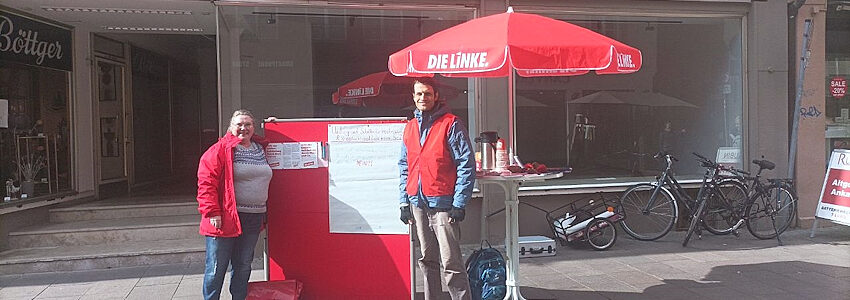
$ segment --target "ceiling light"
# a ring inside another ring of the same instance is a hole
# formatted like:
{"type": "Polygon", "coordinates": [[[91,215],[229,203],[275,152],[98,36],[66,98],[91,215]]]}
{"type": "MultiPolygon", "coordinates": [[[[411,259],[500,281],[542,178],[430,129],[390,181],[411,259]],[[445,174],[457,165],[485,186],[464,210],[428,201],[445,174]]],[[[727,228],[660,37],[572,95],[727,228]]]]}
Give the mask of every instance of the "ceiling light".
{"type": "Polygon", "coordinates": [[[167,32],[203,32],[203,29],[199,28],[186,28],[164,27],[148,27],[126,26],[103,26],[102,28],[106,30],[113,31],[144,31],[167,32]]]}
{"type": "Polygon", "coordinates": [[[40,7],[45,11],[52,12],[74,12],[97,13],[110,13],[133,14],[153,14],[176,15],[191,15],[193,11],[183,10],[175,10],[153,9],[118,8],[97,8],[75,7],[53,7],[44,6],[40,7]]]}

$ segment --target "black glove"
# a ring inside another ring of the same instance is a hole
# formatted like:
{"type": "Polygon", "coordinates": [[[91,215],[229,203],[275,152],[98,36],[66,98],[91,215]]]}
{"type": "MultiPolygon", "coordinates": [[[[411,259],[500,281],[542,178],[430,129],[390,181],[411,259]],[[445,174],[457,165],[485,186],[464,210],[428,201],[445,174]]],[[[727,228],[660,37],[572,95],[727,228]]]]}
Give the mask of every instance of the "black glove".
{"type": "Polygon", "coordinates": [[[453,207],[452,208],[449,212],[449,217],[455,222],[461,222],[464,220],[465,216],[465,209],[461,208],[453,207]]]}
{"type": "Polygon", "coordinates": [[[400,207],[400,220],[405,224],[409,224],[409,221],[413,219],[411,211],[409,206],[402,206],[404,207],[400,207]]]}

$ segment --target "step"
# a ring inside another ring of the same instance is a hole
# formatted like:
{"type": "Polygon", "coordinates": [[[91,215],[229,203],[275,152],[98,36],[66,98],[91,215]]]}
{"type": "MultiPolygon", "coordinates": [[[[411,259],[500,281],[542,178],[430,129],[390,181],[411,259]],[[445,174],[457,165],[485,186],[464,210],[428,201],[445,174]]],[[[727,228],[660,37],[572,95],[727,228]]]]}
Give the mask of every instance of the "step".
{"type": "Polygon", "coordinates": [[[194,262],[203,263],[205,259],[205,247],[204,238],[199,235],[197,237],[188,239],[130,242],[107,246],[97,245],[27,248],[17,249],[0,252],[0,275],[82,270],[103,269],[148,265],[194,262]]]}
{"type": "Polygon", "coordinates": [[[9,233],[9,248],[14,249],[22,248],[49,247],[84,245],[110,245],[133,241],[170,240],[192,238],[198,236],[198,227],[200,220],[200,214],[187,215],[146,217],[101,220],[92,220],[31,226],[9,233]]]}
{"type": "Polygon", "coordinates": [[[133,217],[142,217],[198,214],[198,203],[190,196],[183,196],[163,197],[149,197],[139,198],[98,201],[72,207],[51,209],[50,212],[50,222],[54,223],[71,222],[89,220],[100,220],[133,217]]]}

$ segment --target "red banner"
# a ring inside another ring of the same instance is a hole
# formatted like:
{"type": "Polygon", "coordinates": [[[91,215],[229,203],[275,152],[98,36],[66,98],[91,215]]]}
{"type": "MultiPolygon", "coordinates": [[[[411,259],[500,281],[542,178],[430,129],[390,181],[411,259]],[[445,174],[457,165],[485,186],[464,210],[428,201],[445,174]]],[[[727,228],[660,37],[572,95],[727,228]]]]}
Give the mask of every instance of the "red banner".
{"type": "Polygon", "coordinates": [[[834,204],[836,205],[850,207],[850,171],[839,169],[830,169],[827,176],[825,189],[821,200],[823,203],[834,204]]]}

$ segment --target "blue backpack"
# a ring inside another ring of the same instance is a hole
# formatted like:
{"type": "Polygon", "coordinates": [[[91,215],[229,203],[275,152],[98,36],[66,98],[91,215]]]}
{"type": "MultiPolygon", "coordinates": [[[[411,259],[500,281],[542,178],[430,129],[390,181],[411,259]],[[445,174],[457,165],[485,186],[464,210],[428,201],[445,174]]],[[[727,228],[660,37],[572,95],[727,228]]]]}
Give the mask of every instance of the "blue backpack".
{"type": "Polygon", "coordinates": [[[506,264],[504,259],[500,252],[490,246],[488,241],[488,248],[483,248],[483,244],[479,250],[474,251],[466,261],[466,267],[469,279],[471,291],[472,300],[503,300],[507,292],[506,285],[506,264]]]}

